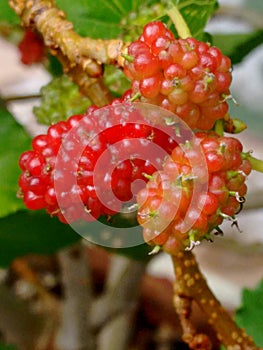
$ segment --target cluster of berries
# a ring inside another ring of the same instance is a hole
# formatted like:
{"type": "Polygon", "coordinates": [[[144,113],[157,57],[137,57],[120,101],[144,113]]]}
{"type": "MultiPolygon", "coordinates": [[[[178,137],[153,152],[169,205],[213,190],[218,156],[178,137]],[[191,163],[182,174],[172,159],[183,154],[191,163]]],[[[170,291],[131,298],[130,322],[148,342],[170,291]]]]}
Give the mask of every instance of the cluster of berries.
{"type": "Polygon", "coordinates": [[[224,55],[218,48],[192,38],[182,39],[175,39],[173,34],[162,22],[156,21],[147,24],[138,40],[130,44],[128,48],[128,55],[124,54],[125,61],[124,66],[124,73],[132,82],[132,96],[139,97],[141,101],[157,105],[173,112],[188,124],[192,129],[208,130],[212,128],[216,120],[224,118],[228,111],[228,105],[225,99],[230,95],[229,88],[232,79],[230,59],[224,55]]]}
{"type": "Polygon", "coordinates": [[[81,219],[92,221],[103,215],[111,215],[119,211],[123,202],[135,201],[134,193],[144,186],[147,176],[161,168],[164,156],[171,153],[177,143],[168,133],[170,127],[158,128],[144,118],[133,104],[116,98],[107,108],[89,107],[85,114],[72,116],[66,121],[61,121],[49,127],[47,134],[39,135],[32,140],[32,150],[24,152],[20,158],[19,163],[22,173],[19,179],[20,194],[28,208],[34,210],[45,208],[52,216],[57,216],[63,222],[71,222],[81,219]],[[152,150],[153,145],[162,150],[161,154],[152,150]],[[136,180],[144,180],[137,185],[137,189],[132,187],[136,180]]]}
{"type": "Polygon", "coordinates": [[[183,248],[191,247],[204,238],[208,238],[210,233],[220,225],[224,218],[235,221],[235,215],[239,210],[247,190],[245,182],[247,176],[251,171],[251,163],[243,156],[241,143],[235,138],[220,136],[212,132],[197,132],[193,140],[182,146],[177,146],[165,161],[162,170],[154,173],[145,188],[138,193],[137,200],[139,205],[138,220],[143,227],[144,239],[150,244],[162,246],[167,252],[172,253],[183,248]]]}
{"type": "Polygon", "coordinates": [[[20,58],[22,63],[26,65],[29,65],[35,63],[41,62],[45,56],[46,50],[42,37],[40,35],[29,29],[27,29],[24,34],[23,38],[22,39],[18,45],[18,48],[20,52],[20,58]]]}
{"type": "Polygon", "coordinates": [[[129,46],[124,66],[124,72],[132,81],[132,87],[120,99],[116,99],[109,105],[102,108],[92,106],[83,114],[71,116],[67,121],[61,121],[49,127],[47,134],[36,136],[32,142],[32,150],[22,153],[19,162],[22,173],[19,179],[20,194],[28,208],[34,210],[45,208],[51,216],[57,216],[60,221],[67,223],[79,220],[92,221],[102,216],[114,215],[120,211],[123,203],[131,204],[137,201],[138,209],[137,218],[143,229],[144,240],[150,244],[161,246],[169,253],[192,246],[218,229],[224,218],[235,220],[235,216],[242,205],[243,198],[247,190],[245,180],[251,169],[251,164],[244,156],[241,143],[233,137],[220,136],[211,130],[216,120],[224,118],[228,111],[227,98],[231,81],[231,61],[220,50],[193,38],[176,40],[171,32],[160,22],[155,21],[146,25],[140,38],[129,46]],[[187,123],[190,128],[183,130],[187,136],[185,144],[178,145],[176,138],[178,123],[174,114],[167,121],[158,110],[149,118],[150,110],[146,109],[144,114],[132,101],[139,95],[140,101],[160,106],[174,113],[187,123]],[[203,130],[192,135],[191,129],[203,130]]]}

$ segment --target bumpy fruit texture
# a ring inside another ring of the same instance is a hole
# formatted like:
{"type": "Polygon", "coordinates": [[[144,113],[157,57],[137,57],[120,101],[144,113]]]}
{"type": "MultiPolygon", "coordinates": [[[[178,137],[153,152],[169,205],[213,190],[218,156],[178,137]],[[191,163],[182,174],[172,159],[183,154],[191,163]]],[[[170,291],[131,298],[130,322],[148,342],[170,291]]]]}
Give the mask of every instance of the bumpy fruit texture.
{"type": "Polygon", "coordinates": [[[42,61],[44,59],[46,51],[44,43],[42,37],[41,37],[36,33],[29,29],[28,28],[25,32],[24,36],[21,41],[18,45],[18,48],[20,52],[21,57],[20,58],[22,63],[26,65],[30,65],[34,63],[38,63],[42,61]]]}
{"type": "Polygon", "coordinates": [[[65,74],[60,77],[54,79],[40,90],[42,99],[40,105],[33,108],[33,110],[38,122],[42,124],[50,125],[55,123],[59,121],[65,120],[71,116],[77,114],[84,113],[87,108],[91,104],[89,99],[81,94],[77,85],[72,82],[65,74]]]}
{"type": "Polygon", "coordinates": [[[20,192],[25,204],[29,209],[36,210],[45,208],[51,216],[56,216],[63,222],[73,222],[80,219],[91,221],[96,219],[103,215],[111,215],[118,212],[123,203],[135,201],[134,192],[143,187],[147,176],[161,168],[163,157],[152,151],[153,145],[161,147],[164,155],[169,154],[177,144],[163,129],[157,128],[143,118],[133,104],[119,99],[112,101],[111,107],[105,108],[89,107],[85,114],[72,116],[66,121],[62,121],[49,127],[47,134],[36,136],[32,142],[32,150],[23,153],[20,158],[19,163],[22,173],[19,179],[20,192]],[[152,154],[151,162],[148,154],[152,154]]]}
{"type": "Polygon", "coordinates": [[[140,101],[156,104],[175,113],[191,127],[203,130],[208,130],[212,128],[216,120],[224,118],[228,111],[228,105],[225,99],[230,93],[229,88],[232,80],[230,59],[222,54],[218,48],[192,38],[182,39],[175,39],[173,34],[162,22],[156,21],[147,24],[138,40],[129,45],[124,66],[124,73],[132,82],[132,96],[140,96],[140,101]]]}
{"type": "Polygon", "coordinates": [[[235,220],[235,216],[240,209],[247,190],[245,182],[247,176],[251,171],[251,163],[242,156],[242,145],[237,139],[230,137],[220,137],[212,132],[198,132],[192,141],[175,148],[170,157],[165,160],[162,170],[154,173],[144,189],[138,193],[137,200],[139,207],[137,219],[143,227],[144,240],[152,245],[160,245],[165,250],[170,253],[193,246],[204,238],[209,238],[209,234],[216,230],[225,218],[235,220]],[[206,167],[200,166],[202,158],[206,167]]]}

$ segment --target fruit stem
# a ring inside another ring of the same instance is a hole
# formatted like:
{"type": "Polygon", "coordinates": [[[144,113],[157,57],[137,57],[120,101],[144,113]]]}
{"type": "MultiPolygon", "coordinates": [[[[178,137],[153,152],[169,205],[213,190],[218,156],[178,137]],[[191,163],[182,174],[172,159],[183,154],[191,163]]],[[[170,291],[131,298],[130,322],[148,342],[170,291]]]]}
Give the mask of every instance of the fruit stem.
{"type": "Polygon", "coordinates": [[[133,62],[134,61],[134,57],[125,53],[122,52],[121,55],[123,58],[129,62],[133,62]]]}
{"type": "Polygon", "coordinates": [[[194,301],[198,304],[207,317],[209,323],[216,332],[218,339],[224,345],[227,350],[238,348],[240,350],[258,350],[257,346],[253,342],[252,338],[247,335],[244,330],[239,328],[231,317],[222,306],[209,288],[203,275],[200,271],[195,257],[191,251],[181,251],[171,256],[176,276],[174,287],[174,304],[177,312],[182,323],[183,333],[183,339],[189,344],[191,349],[194,349],[193,345],[199,342],[199,348],[206,349],[211,349],[207,343],[208,339],[204,334],[197,334],[195,330],[189,326],[190,318],[190,304],[194,301]],[[186,301],[188,305],[184,305],[186,301]]]}
{"type": "Polygon", "coordinates": [[[140,92],[138,92],[128,100],[131,102],[132,102],[136,101],[139,97],[140,99],[141,95],[140,92]]]}
{"type": "Polygon", "coordinates": [[[258,159],[252,156],[250,155],[252,154],[246,154],[248,155],[244,158],[248,160],[249,160],[252,166],[252,169],[259,172],[263,173],[263,160],[258,159]]]}
{"type": "Polygon", "coordinates": [[[223,136],[224,134],[224,121],[221,119],[220,119],[216,121],[214,126],[214,130],[219,136],[223,136]]]}
{"type": "Polygon", "coordinates": [[[175,26],[177,31],[180,38],[185,39],[189,37],[192,37],[192,35],[188,26],[180,12],[176,6],[173,6],[172,8],[167,11],[168,16],[170,17],[175,26]]]}
{"type": "Polygon", "coordinates": [[[231,118],[229,114],[226,114],[223,120],[224,126],[224,131],[230,133],[235,134],[239,133],[243,131],[247,128],[247,125],[241,120],[237,118],[231,118]]]}

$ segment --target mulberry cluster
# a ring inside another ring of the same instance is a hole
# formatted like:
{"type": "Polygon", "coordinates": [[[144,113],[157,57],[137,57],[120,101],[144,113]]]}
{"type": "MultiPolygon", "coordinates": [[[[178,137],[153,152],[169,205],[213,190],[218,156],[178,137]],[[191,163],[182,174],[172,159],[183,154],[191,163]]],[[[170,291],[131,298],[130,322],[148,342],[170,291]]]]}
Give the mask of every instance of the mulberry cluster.
{"type": "Polygon", "coordinates": [[[45,208],[51,216],[56,216],[63,222],[73,222],[80,219],[91,221],[96,219],[103,215],[111,215],[118,212],[123,202],[135,201],[133,194],[137,189],[132,187],[136,180],[146,181],[148,175],[161,168],[163,159],[159,154],[154,155],[151,148],[153,144],[162,148],[164,154],[170,154],[177,143],[162,129],[155,127],[145,120],[133,104],[117,98],[106,108],[89,107],[85,114],[72,116],[66,121],[61,121],[49,127],[47,134],[39,135],[32,140],[32,149],[23,153],[20,158],[19,163],[22,173],[19,179],[20,194],[29,209],[36,210],[45,208]],[[66,183],[62,190],[56,190],[55,181],[66,183]],[[150,162],[148,156],[153,154],[150,162]]]}
{"type": "Polygon", "coordinates": [[[131,95],[140,97],[140,101],[158,105],[175,113],[193,129],[208,130],[212,128],[216,120],[224,118],[228,111],[228,105],[225,98],[230,95],[229,88],[232,80],[230,59],[224,55],[218,48],[192,38],[182,39],[175,39],[173,33],[161,22],[156,21],[147,24],[138,40],[129,45],[127,55],[125,55],[124,73],[132,82],[132,90],[131,95]]]}
{"type": "Polygon", "coordinates": [[[194,140],[182,146],[176,146],[170,157],[165,160],[162,170],[154,173],[144,189],[137,194],[137,201],[139,205],[138,220],[143,227],[144,239],[150,244],[162,246],[164,250],[172,253],[178,250],[191,247],[204,238],[208,238],[210,233],[217,228],[226,219],[231,219],[235,224],[235,216],[240,209],[247,190],[245,182],[247,176],[251,171],[251,163],[243,156],[241,143],[234,137],[221,137],[212,132],[200,132],[195,135],[194,140]],[[205,166],[201,164],[203,159],[205,166]]]}

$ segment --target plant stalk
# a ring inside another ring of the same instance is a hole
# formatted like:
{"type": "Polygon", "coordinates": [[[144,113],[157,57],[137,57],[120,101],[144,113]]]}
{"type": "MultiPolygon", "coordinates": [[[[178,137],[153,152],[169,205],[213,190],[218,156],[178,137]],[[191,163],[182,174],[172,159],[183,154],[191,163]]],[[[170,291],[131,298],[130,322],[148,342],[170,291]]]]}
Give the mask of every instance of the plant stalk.
{"type": "Polygon", "coordinates": [[[15,101],[25,100],[41,98],[41,94],[33,94],[29,95],[20,95],[8,96],[3,98],[4,102],[7,103],[15,101]]]}
{"type": "Polygon", "coordinates": [[[20,18],[22,25],[26,28],[30,27],[38,31],[43,37],[45,45],[50,49],[50,53],[58,58],[63,65],[64,73],[70,76],[73,81],[78,84],[83,94],[88,97],[95,105],[100,106],[107,104],[111,101],[110,93],[105,86],[102,78],[103,72],[103,64],[117,64],[121,56],[120,51],[123,45],[122,40],[97,40],[87,37],[83,38],[74,31],[72,23],[66,20],[64,12],[57,8],[53,0],[9,0],[9,4],[20,18]]]}
{"type": "Polygon", "coordinates": [[[81,66],[77,65],[72,67],[67,57],[63,55],[61,51],[57,51],[56,56],[61,63],[62,64],[64,73],[68,75],[71,80],[79,86],[79,90],[86,96],[90,99],[92,103],[98,106],[103,106],[109,103],[112,98],[109,91],[105,85],[102,78],[100,77],[95,78],[88,76],[81,66]]]}
{"type": "Polygon", "coordinates": [[[87,58],[91,59],[101,64],[111,64],[116,62],[120,53],[120,49],[123,45],[122,41],[118,39],[112,40],[98,40],[86,37],[85,38],[80,36],[74,31],[72,23],[66,19],[65,13],[56,6],[54,0],[9,0],[9,4],[20,18],[24,27],[33,27],[41,33],[44,39],[46,46],[55,50],[59,48],[72,64],[79,63],[84,69],[87,62],[87,58]]]}
{"type": "Polygon", "coordinates": [[[249,155],[245,158],[249,160],[252,166],[252,169],[259,172],[263,173],[263,161],[254,157],[253,157],[250,155],[249,155]]]}
{"type": "Polygon", "coordinates": [[[168,16],[170,17],[175,26],[177,31],[180,38],[185,39],[192,36],[189,28],[180,12],[176,6],[174,6],[169,10],[167,12],[168,16]]]}
{"type": "MultiPolygon", "coordinates": [[[[224,345],[227,350],[260,350],[256,345],[251,337],[246,334],[245,330],[238,327],[230,315],[226,311],[221,304],[216,298],[208,286],[203,274],[200,272],[197,261],[191,251],[181,251],[178,253],[171,256],[172,258],[176,279],[174,286],[174,298],[175,306],[179,315],[180,319],[186,318],[185,313],[189,313],[189,301],[195,301],[200,307],[207,317],[209,323],[216,332],[218,340],[224,345]],[[187,302],[187,307],[181,304],[186,300],[187,302]],[[181,307],[178,306],[178,300],[181,305],[181,307]]],[[[187,340],[189,345],[193,344],[192,349],[197,349],[194,346],[200,336],[192,329],[182,337],[187,340]]],[[[182,324],[184,332],[187,329],[182,324]]],[[[206,338],[200,340],[204,341],[206,346],[206,338]]],[[[204,349],[209,349],[209,347],[201,347],[204,349]]]]}

